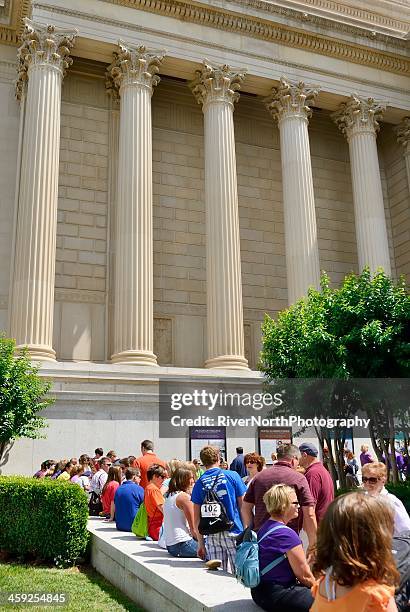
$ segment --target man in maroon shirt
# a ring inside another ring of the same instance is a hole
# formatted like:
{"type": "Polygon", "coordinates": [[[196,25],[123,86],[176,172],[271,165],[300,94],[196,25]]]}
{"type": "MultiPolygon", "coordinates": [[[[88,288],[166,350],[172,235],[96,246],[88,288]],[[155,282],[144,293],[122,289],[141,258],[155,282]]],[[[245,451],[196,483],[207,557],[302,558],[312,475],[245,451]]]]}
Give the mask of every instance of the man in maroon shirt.
{"type": "MultiPolygon", "coordinates": [[[[264,494],[275,484],[285,484],[294,488],[301,508],[303,520],[303,527],[308,537],[310,549],[315,543],[317,527],[314,508],[315,502],[311,494],[308,483],[304,475],[295,470],[299,463],[300,454],[299,450],[294,444],[283,444],[277,448],[277,462],[271,467],[261,471],[253,478],[245,495],[242,507],[242,516],[247,526],[253,524],[256,531],[260,528],[265,521],[270,518],[263,501],[264,494]],[[255,508],[255,514],[253,517],[253,508],[255,508]]],[[[298,533],[298,519],[287,524],[298,533]]]]}
{"type": "Polygon", "coordinates": [[[301,454],[300,461],[300,465],[305,468],[305,477],[308,482],[311,493],[315,501],[315,510],[316,520],[318,524],[323,517],[328,507],[334,498],[334,487],[332,479],[329,473],[318,458],[318,450],[314,444],[306,442],[299,446],[299,450],[301,454]]]}

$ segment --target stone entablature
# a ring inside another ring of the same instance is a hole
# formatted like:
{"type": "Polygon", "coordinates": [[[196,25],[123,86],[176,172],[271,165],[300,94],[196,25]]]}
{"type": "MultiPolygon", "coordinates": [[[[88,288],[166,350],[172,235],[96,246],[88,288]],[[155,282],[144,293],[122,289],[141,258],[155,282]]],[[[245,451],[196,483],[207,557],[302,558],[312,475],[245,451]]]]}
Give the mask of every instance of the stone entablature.
{"type": "MultiPolygon", "coordinates": [[[[314,28],[309,30],[297,24],[287,25],[288,19],[283,18],[283,22],[252,14],[232,11],[216,7],[212,3],[199,5],[188,0],[110,0],[111,4],[119,5],[158,15],[170,17],[178,20],[227,32],[300,49],[397,74],[410,75],[410,63],[406,51],[408,44],[405,40],[387,37],[385,42],[376,38],[384,35],[377,34],[374,43],[371,39],[375,36],[363,36],[367,31],[357,32],[353,27],[350,37],[346,34],[344,38],[339,35],[334,36],[332,31],[329,27],[322,32],[316,32],[314,28]],[[358,36],[361,44],[357,42],[358,36]]],[[[78,17],[95,22],[108,23],[107,17],[97,17],[92,13],[74,11],[58,5],[35,2],[32,6],[37,10],[68,16],[72,19],[78,17]]],[[[127,27],[127,22],[122,22],[123,27],[127,27]]]]}

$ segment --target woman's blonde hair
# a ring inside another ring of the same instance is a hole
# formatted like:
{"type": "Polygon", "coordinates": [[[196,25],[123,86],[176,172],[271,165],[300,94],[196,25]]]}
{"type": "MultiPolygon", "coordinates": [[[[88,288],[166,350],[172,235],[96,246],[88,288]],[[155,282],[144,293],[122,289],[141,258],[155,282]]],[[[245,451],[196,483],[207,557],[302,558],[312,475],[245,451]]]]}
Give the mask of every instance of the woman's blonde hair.
{"type": "Polygon", "coordinates": [[[365,475],[369,474],[374,475],[380,478],[381,477],[387,477],[387,469],[385,464],[381,462],[373,462],[371,463],[365,464],[362,468],[362,474],[365,475]]]}
{"type": "Polygon", "coordinates": [[[174,458],[167,462],[167,467],[168,477],[172,477],[176,470],[182,465],[182,461],[178,459],[174,458]]]}
{"type": "Polygon", "coordinates": [[[282,516],[289,508],[291,506],[290,495],[295,492],[293,488],[287,485],[281,484],[274,485],[264,494],[263,499],[267,510],[270,515],[277,516],[282,516]]]}
{"type": "Polygon", "coordinates": [[[394,516],[393,509],[381,498],[356,492],[346,494],[338,497],[331,503],[319,525],[317,537],[317,552],[313,570],[314,574],[324,572],[327,568],[332,567],[332,574],[337,583],[343,586],[351,586],[370,580],[389,585],[397,585],[399,577],[392,553],[392,540],[394,525],[394,516]]]}
{"type": "Polygon", "coordinates": [[[369,449],[368,445],[361,445],[360,450],[363,452],[367,452],[369,449]]]}

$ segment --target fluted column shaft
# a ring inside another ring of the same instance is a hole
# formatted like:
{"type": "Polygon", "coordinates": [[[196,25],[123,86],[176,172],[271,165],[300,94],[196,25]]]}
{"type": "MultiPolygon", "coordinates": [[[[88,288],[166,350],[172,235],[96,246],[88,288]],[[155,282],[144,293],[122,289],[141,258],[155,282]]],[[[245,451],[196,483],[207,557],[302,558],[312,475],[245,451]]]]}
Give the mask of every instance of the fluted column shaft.
{"type": "Polygon", "coordinates": [[[266,101],[267,107],[274,119],[277,120],[280,132],[285,238],[288,296],[289,305],[293,303],[306,294],[309,287],[319,288],[320,274],[314,194],[308,128],[308,119],[311,114],[308,104],[317,94],[316,90],[306,88],[304,83],[292,84],[282,79],[279,87],[273,89],[272,94],[266,101]]]}
{"type": "Polygon", "coordinates": [[[191,85],[192,91],[203,108],[204,116],[205,154],[206,253],[207,261],[207,325],[208,357],[204,367],[214,368],[247,369],[248,365],[244,355],[244,341],[239,222],[236,163],[233,115],[234,103],[239,97],[237,90],[244,77],[243,73],[231,71],[228,66],[213,67],[205,63],[202,70],[197,72],[197,78],[191,85]]]}
{"type": "Polygon", "coordinates": [[[108,70],[109,80],[120,96],[120,121],[116,234],[114,330],[114,353],[111,360],[116,363],[125,362],[142,365],[156,365],[156,358],[153,352],[153,266],[152,191],[152,140],[151,97],[154,85],[159,82],[158,71],[163,52],[152,52],[143,47],[134,47],[120,43],[120,48],[108,70]]]}
{"type": "Polygon", "coordinates": [[[27,346],[32,358],[38,360],[55,360],[55,353],[52,346],[55,272],[60,130],[61,83],[65,71],[72,61],[67,57],[74,42],[75,33],[59,30],[51,26],[39,26],[26,19],[19,61],[19,80],[17,84],[17,98],[26,95],[25,124],[22,147],[22,158],[12,290],[11,317],[11,336],[15,338],[18,347],[27,346]]]}
{"type": "Polygon", "coordinates": [[[398,138],[398,142],[403,146],[404,150],[404,156],[405,160],[407,177],[409,192],[410,194],[410,117],[405,117],[401,123],[396,129],[396,131],[398,138]]]}
{"type": "Polygon", "coordinates": [[[391,275],[391,268],[382,188],[376,140],[377,131],[379,127],[377,119],[381,117],[384,107],[371,99],[363,99],[353,95],[348,102],[342,104],[339,110],[333,116],[336,123],[347,138],[349,145],[357,243],[359,269],[369,266],[371,272],[375,272],[378,267],[382,267],[387,275],[391,275]]]}

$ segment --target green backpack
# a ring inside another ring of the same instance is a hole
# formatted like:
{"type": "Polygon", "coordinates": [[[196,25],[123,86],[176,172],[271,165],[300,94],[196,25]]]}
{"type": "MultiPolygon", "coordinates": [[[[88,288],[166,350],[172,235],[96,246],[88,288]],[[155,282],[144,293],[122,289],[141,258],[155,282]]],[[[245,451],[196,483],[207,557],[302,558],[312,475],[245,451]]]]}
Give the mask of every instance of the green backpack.
{"type": "Polygon", "coordinates": [[[148,517],[145,505],[143,502],[139,507],[138,511],[134,519],[131,530],[137,537],[141,538],[145,538],[148,534],[148,517]]]}

